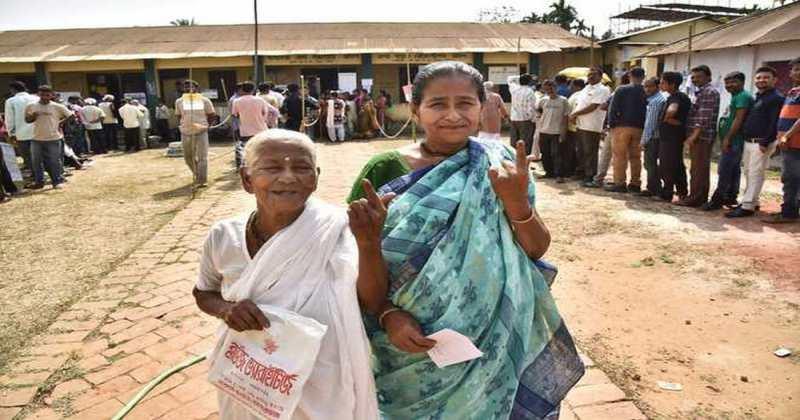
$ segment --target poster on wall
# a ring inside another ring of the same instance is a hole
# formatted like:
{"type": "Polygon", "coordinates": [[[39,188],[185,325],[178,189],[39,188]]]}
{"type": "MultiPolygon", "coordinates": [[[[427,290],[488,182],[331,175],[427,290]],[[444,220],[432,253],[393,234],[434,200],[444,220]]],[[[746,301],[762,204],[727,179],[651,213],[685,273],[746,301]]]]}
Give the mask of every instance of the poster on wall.
{"type": "Polygon", "coordinates": [[[488,80],[496,84],[507,84],[508,77],[513,76],[519,76],[519,70],[518,66],[488,66],[488,80]]]}
{"type": "Polygon", "coordinates": [[[403,86],[402,89],[406,102],[411,102],[412,100],[412,96],[413,86],[412,84],[408,84],[403,86]]]}
{"type": "Polygon", "coordinates": [[[81,98],[82,96],[80,92],[70,91],[65,91],[61,92],[56,92],[57,96],[61,98],[62,102],[66,103],[70,97],[76,97],[81,98]]]}
{"type": "Polygon", "coordinates": [[[206,89],[202,90],[201,95],[209,99],[219,99],[219,94],[218,89],[206,89]]]}
{"type": "Polygon", "coordinates": [[[123,93],[123,98],[132,100],[134,99],[138,101],[141,105],[147,105],[146,94],[147,93],[141,92],[132,92],[128,93],[123,93]]]}
{"type": "Polygon", "coordinates": [[[361,87],[368,92],[372,92],[371,91],[373,84],[373,79],[371,78],[366,78],[361,80],[361,87]]]}
{"type": "Polygon", "coordinates": [[[0,148],[2,148],[2,152],[3,160],[13,182],[23,182],[23,177],[21,172],[17,164],[17,157],[14,148],[10,144],[6,143],[0,143],[0,148]]]}
{"type": "Polygon", "coordinates": [[[338,90],[344,92],[350,92],[354,91],[357,87],[357,73],[353,72],[347,72],[345,73],[338,73],[338,90]]]}

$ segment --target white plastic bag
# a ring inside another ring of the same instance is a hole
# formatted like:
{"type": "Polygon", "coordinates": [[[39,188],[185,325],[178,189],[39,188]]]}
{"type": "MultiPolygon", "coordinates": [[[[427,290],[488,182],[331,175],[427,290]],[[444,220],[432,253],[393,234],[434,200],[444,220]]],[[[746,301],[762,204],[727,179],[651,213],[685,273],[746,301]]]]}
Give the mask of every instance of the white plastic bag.
{"type": "MultiPolygon", "coordinates": [[[[213,354],[208,377],[210,382],[223,392],[231,403],[243,407],[260,418],[275,420],[290,420],[302,396],[302,390],[312,371],[327,327],[314,320],[274,306],[258,305],[272,324],[267,330],[238,332],[226,327],[213,354]]],[[[220,414],[224,417],[226,406],[220,405],[220,414]]]]}

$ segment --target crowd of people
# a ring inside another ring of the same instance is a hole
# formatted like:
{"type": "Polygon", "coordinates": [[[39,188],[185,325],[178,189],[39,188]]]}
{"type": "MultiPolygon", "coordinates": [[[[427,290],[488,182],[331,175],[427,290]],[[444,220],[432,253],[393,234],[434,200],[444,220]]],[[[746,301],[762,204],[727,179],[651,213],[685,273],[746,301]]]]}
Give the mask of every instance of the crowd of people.
{"type": "Polygon", "coordinates": [[[502,121],[508,117],[512,145],[523,139],[531,161],[541,161],[544,171],[543,178],[553,178],[560,184],[571,178],[587,188],[602,188],[613,193],[629,193],[670,203],[677,197],[675,204],[710,211],[726,208],[725,218],[751,217],[760,209],[760,197],[771,157],[779,149],[783,160],[782,180],[784,191],[782,211],[762,220],[768,224],[798,221],[800,134],[800,58],[790,62],[792,87],[785,95],[776,89],[778,72],[770,66],[759,67],[754,74],[755,95],[745,90],[746,78],[742,72],[735,71],[724,76],[724,88],[731,96],[730,103],[720,117],[720,92],[713,86],[711,69],[703,64],[692,68],[689,81],[680,73],[667,71],[658,77],[646,75],[642,68],[631,68],[622,78],[620,86],[613,91],[602,82],[603,74],[601,68],[590,68],[585,81],[581,79],[568,80],[563,76],[541,81],[528,74],[508,78],[512,109],[507,112],[492,83],[485,83],[487,99],[482,110],[480,137],[499,140],[502,121]],[[712,151],[718,140],[721,152],[716,190],[711,194],[710,183],[712,151]],[[688,178],[683,151],[688,150],[690,163],[688,178]],[[739,196],[742,174],[745,180],[744,192],[739,196]],[[643,165],[647,173],[644,186],[642,178],[643,165]],[[605,181],[611,168],[612,182],[605,181]]]}
{"type": "MultiPolygon", "coordinates": [[[[81,98],[74,95],[64,99],[48,85],[40,85],[33,95],[22,81],[15,81],[9,84],[9,97],[5,102],[3,117],[0,121],[0,139],[14,147],[15,155],[21,157],[20,174],[30,182],[24,183],[24,189],[35,190],[45,188],[45,172],[54,189],[62,189],[72,171],[84,169],[92,164],[92,157],[123,149],[127,152],[135,152],[147,147],[147,138],[151,123],[149,110],[137,100],[125,98],[118,109],[113,95],[103,95],[99,101],[94,97],[81,98]],[[118,135],[120,124],[124,135],[124,146],[120,145],[118,135]]],[[[13,181],[8,167],[3,163],[0,167],[0,177],[3,181],[0,190],[0,203],[9,200],[11,196],[22,192],[13,181]]],[[[160,101],[156,108],[158,133],[164,138],[170,137],[168,108],[160,101]]]]}

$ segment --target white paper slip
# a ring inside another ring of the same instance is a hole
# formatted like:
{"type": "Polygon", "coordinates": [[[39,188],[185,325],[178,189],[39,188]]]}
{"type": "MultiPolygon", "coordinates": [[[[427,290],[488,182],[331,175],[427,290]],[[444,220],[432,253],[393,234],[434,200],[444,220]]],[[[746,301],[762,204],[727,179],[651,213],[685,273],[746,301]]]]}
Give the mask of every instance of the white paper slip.
{"type": "Polygon", "coordinates": [[[482,357],[483,353],[475,346],[469,338],[451,329],[444,329],[426,337],[438,342],[434,348],[427,352],[432,361],[440,368],[482,357]]]}

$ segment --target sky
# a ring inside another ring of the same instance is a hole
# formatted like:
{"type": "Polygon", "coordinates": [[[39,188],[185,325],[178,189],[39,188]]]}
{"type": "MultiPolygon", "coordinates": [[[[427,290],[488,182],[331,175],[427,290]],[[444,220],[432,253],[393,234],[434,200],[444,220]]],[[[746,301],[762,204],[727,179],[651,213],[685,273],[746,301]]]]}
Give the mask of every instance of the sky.
{"type": "MultiPolygon", "coordinates": [[[[251,23],[253,18],[253,0],[248,0],[0,0],[0,30],[149,26],[169,25],[170,21],[177,18],[194,18],[197,24],[224,24],[251,23]]],[[[263,23],[278,22],[414,21],[477,21],[480,10],[503,5],[511,6],[520,11],[520,16],[534,12],[542,14],[553,0],[457,0],[385,0],[291,1],[259,0],[259,21],[263,23]]],[[[608,29],[610,16],[639,5],[666,2],[665,0],[642,1],[624,0],[566,0],[575,7],[588,26],[595,25],[598,36],[608,29]]],[[[735,6],[758,4],[769,6],[772,0],[694,0],[696,4],[735,6]]]]}

